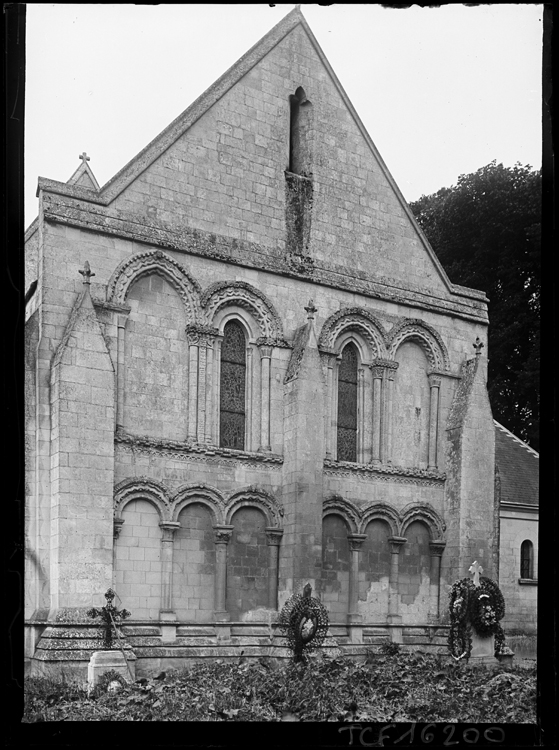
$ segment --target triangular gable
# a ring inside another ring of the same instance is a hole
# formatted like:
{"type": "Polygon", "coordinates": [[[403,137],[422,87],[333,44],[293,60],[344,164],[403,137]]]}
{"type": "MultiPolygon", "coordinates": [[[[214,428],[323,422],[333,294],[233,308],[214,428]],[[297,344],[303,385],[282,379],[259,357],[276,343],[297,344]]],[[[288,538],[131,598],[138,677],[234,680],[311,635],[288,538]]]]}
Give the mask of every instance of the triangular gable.
{"type": "Polygon", "coordinates": [[[99,191],[100,187],[88,163],[89,157],[84,153],[79,157],[83,161],[66,183],[70,185],[78,185],[82,187],[99,191]]]}
{"type": "Polygon", "coordinates": [[[385,179],[418,238],[444,288],[452,294],[487,301],[484,293],[451,283],[373,142],[301,12],[298,6],[259,41],[193,103],[112,178],[106,183],[96,195],[91,191],[76,186],[72,188],[43,178],[39,178],[39,186],[50,192],[70,195],[85,200],[107,206],[112,202],[189,130],[191,126],[205,114],[292,31],[300,26],[304,31],[365,142],[385,179]]]}

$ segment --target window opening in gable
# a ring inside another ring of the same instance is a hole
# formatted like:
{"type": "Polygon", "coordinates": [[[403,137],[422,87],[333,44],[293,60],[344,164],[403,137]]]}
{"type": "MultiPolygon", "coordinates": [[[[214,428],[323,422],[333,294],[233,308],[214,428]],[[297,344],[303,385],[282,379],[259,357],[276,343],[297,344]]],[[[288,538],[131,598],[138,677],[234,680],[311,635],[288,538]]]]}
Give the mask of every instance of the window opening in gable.
{"type": "Polygon", "coordinates": [[[520,577],[524,579],[533,579],[533,546],[532,541],[526,540],[521,543],[520,566],[520,577]]]}
{"type": "Polygon", "coordinates": [[[298,87],[294,95],[290,95],[289,99],[290,105],[290,131],[289,154],[289,171],[294,174],[310,177],[311,173],[310,160],[309,135],[311,112],[311,103],[307,100],[305,92],[302,87],[298,87]]]}
{"type": "Polygon", "coordinates": [[[350,343],[343,350],[338,373],[338,410],[337,433],[337,460],[342,461],[357,462],[357,397],[358,387],[357,383],[358,353],[354,344],[350,343]]]}
{"type": "Polygon", "coordinates": [[[246,401],[245,397],[246,379],[246,343],[245,334],[241,324],[236,321],[229,321],[224,328],[224,336],[221,349],[220,400],[220,447],[244,450],[245,439],[246,401]]]}

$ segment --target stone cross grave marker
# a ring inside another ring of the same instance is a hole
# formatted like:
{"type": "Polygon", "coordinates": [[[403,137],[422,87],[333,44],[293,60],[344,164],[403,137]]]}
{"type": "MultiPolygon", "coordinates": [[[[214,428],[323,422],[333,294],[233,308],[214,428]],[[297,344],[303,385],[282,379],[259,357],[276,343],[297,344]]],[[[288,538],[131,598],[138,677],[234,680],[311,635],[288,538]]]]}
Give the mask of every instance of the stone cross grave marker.
{"type": "Polygon", "coordinates": [[[473,579],[474,586],[478,587],[480,586],[479,577],[483,572],[483,566],[479,565],[477,561],[474,562],[470,567],[468,572],[473,573],[474,578],[473,579]]]}

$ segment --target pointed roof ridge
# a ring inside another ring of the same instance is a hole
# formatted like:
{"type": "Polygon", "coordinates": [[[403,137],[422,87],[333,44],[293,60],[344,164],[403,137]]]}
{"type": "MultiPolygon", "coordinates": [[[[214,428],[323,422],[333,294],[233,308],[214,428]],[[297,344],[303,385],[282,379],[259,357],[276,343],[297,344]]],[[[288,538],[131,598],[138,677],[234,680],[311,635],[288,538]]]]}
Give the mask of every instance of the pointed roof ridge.
{"type": "Polygon", "coordinates": [[[494,419],[495,426],[508,436],[508,437],[516,442],[526,449],[530,453],[539,459],[539,453],[530,446],[515,435],[509,430],[501,424],[494,419]]]}
{"type": "Polygon", "coordinates": [[[197,120],[201,117],[220,99],[291,31],[301,22],[312,35],[299,6],[296,6],[267,33],[258,41],[190,105],[106,183],[102,187],[100,192],[103,199],[109,202],[113,200],[140,174],[146,169],[197,120]]]}

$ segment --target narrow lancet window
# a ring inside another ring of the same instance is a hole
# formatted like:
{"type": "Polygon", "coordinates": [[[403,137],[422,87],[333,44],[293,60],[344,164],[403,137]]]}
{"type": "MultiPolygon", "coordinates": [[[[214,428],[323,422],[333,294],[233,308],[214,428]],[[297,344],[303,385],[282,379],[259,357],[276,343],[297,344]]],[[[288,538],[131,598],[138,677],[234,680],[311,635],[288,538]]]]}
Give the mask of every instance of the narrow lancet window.
{"type": "Polygon", "coordinates": [[[224,335],[221,350],[220,401],[220,447],[244,450],[245,440],[246,400],[245,395],[246,373],[246,342],[244,330],[237,321],[229,321],[224,328],[224,335]]]}
{"type": "Polygon", "coordinates": [[[533,546],[531,541],[526,540],[522,542],[521,549],[520,568],[521,566],[520,575],[522,579],[533,579],[533,546]]]}
{"type": "Polygon", "coordinates": [[[302,87],[298,87],[294,95],[289,96],[290,106],[290,132],[289,171],[292,173],[309,177],[311,172],[310,165],[310,155],[309,132],[310,126],[311,106],[302,87]]]}
{"type": "Polygon", "coordinates": [[[354,344],[348,343],[343,350],[338,373],[338,410],[337,433],[337,460],[342,461],[357,462],[357,385],[358,353],[354,344]]]}

